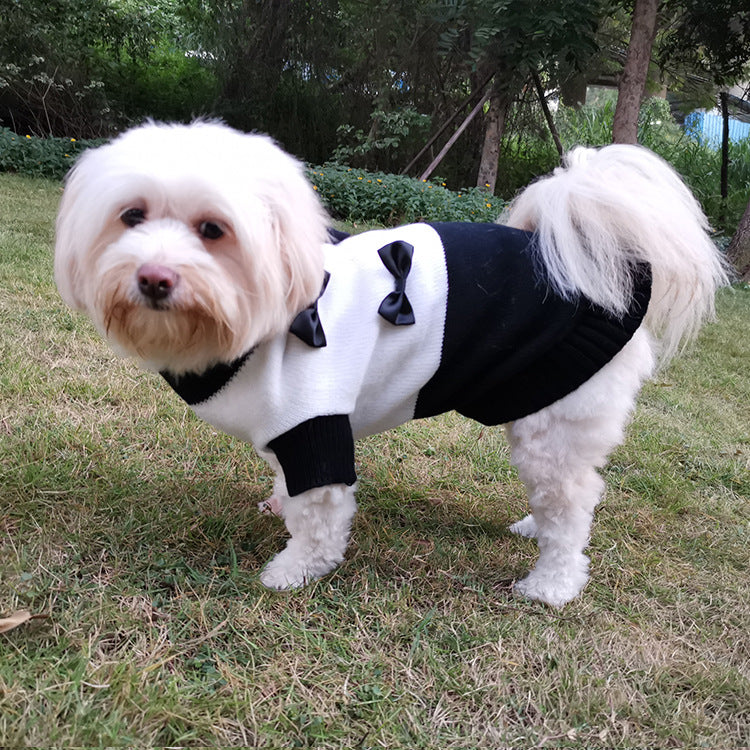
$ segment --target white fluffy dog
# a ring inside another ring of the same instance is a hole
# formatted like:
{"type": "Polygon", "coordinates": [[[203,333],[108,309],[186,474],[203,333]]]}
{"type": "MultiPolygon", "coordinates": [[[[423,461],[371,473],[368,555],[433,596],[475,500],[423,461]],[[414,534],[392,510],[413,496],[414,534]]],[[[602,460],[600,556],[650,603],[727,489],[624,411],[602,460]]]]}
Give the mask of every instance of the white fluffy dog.
{"type": "Polygon", "coordinates": [[[531,513],[510,529],[538,541],[540,556],[535,568],[514,587],[519,594],[559,606],[577,596],[588,579],[587,545],[593,513],[604,489],[597,470],[620,442],[642,382],[712,315],[716,288],[727,280],[722,260],[708,237],[706,221],[695,199],[670,167],[647,150],[630,145],[571,151],[564,167],[527,188],[511,207],[508,225],[420,224],[363,233],[334,243],[330,223],[300,164],[263,135],[245,135],[215,122],[187,125],[147,124],[83,155],[68,177],[57,224],[55,271],[59,291],[68,304],[87,313],[115,349],[160,372],[197,414],[222,430],[251,442],[277,473],[270,505],[281,513],[292,538],[262,571],[261,581],[274,589],[296,587],[327,574],[343,560],[355,508],[354,439],[451,408],[488,424],[506,424],[514,464],[528,491],[531,513]]]}

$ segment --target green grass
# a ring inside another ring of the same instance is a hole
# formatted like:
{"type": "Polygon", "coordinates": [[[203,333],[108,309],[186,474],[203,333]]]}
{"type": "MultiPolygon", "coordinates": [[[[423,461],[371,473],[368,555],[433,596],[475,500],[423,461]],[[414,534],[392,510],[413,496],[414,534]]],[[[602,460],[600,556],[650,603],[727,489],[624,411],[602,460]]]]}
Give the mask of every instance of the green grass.
{"type": "Polygon", "coordinates": [[[51,239],[58,184],[0,174],[0,617],[23,608],[46,615],[0,637],[0,743],[4,746],[233,746],[342,748],[653,747],[738,747],[750,745],[750,558],[750,417],[747,345],[750,289],[737,287],[719,295],[719,319],[690,351],[646,388],[627,440],[605,471],[609,494],[598,512],[590,550],[594,577],[582,596],[561,611],[513,598],[509,587],[535,559],[535,544],[509,535],[506,526],[525,512],[523,490],[511,468],[502,434],[449,414],[360,443],[360,507],[347,560],[335,573],[299,592],[276,594],[261,588],[257,571],[286,539],[280,520],[259,515],[254,505],[270,491],[271,479],[250,448],[199,423],[160,379],[114,358],[86,320],[62,306],[51,277],[51,239]]]}

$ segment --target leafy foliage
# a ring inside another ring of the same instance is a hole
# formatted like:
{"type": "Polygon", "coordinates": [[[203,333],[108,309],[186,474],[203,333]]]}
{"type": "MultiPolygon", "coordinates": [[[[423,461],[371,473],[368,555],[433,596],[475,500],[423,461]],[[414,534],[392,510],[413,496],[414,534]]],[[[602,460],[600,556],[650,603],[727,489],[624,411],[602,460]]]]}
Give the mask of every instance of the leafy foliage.
{"type": "Polygon", "coordinates": [[[106,76],[106,87],[112,108],[121,113],[127,113],[128,121],[139,121],[148,117],[159,120],[180,120],[210,114],[218,93],[218,82],[215,76],[198,57],[186,55],[183,51],[163,42],[152,50],[146,63],[136,58],[126,57],[119,65],[111,67],[106,76]]]}
{"type": "MultiPolygon", "coordinates": [[[[530,71],[537,72],[548,90],[620,68],[617,55],[628,29],[629,4],[619,0],[542,1],[498,0],[309,0],[294,3],[289,0],[155,0],[143,7],[129,0],[11,0],[5,4],[0,32],[0,122],[21,137],[0,133],[0,169],[60,177],[72,160],[71,140],[108,136],[146,117],[187,121],[198,115],[219,116],[237,128],[270,132],[286,149],[314,165],[334,161],[378,173],[399,172],[421,148],[429,132],[456,116],[417,167],[425,167],[469,110],[492,73],[505,101],[514,101],[506,122],[496,191],[507,200],[520,188],[558,163],[532,89],[525,84],[530,71]],[[59,142],[24,139],[26,135],[68,136],[59,142]]],[[[740,0],[671,0],[662,7],[665,28],[657,41],[661,63],[679,61],[685,72],[702,70],[704,82],[727,82],[743,72],[746,61],[750,16],[740,0]]],[[[696,188],[715,223],[729,226],[745,193],[740,159],[731,165],[730,176],[736,183],[725,206],[710,187],[715,172],[712,153],[692,154],[702,173],[678,152],[681,141],[667,112],[653,112],[641,121],[640,141],[669,157],[696,188]]],[[[352,188],[336,189],[333,210],[342,216],[367,211],[385,221],[444,211],[439,194],[396,188],[391,178],[391,207],[380,192],[367,193],[355,200],[346,197],[352,188]]],[[[438,168],[451,188],[472,183],[477,173],[485,124],[480,114],[470,124],[438,168]]],[[[556,121],[565,145],[609,143],[611,118],[606,106],[603,112],[585,107],[579,112],[560,109],[556,121]]],[[[483,204],[479,195],[470,211],[480,214],[483,204]]]]}
{"type": "MultiPolygon", "coordinates": [[[[392,224],[422,220],[465,221],[494,221],[501,213],[505,201],[538,176],[549,172],[559,164],[559,157],[547,133],[541,129],[524,135],[513,132],[505,140],[500,163],[499,198],[477,189],[451,190],[439,178],[426,182],[398,175],[352,168],[339,164],[310,167],[308,175],[329,211],[336,218],[350,221],[392,224]]],[[[671,117],[667,103],[660,98],[645,101],[641,114],[638,139],[671,163],[683,176],[702,204],[713,225],[718,229],[735,226],[750,198],[750,143],[730,144],[730,198],[724,203],[719,194],[720,155],[716,150],[687,138],[671,117]]],[[[101,139],[36,138],[29,134],[19,135],[6,128],[0,128],[0,171],[61,179],[80,152],[105,141],[101,139]]],[[[577,109],[561,107],[556,115],[556,123],[565,148],[581,145],[601,146],[609,142],[614,106],[609,102],[600,107],[588,106],[577,109]]]]}
{"type": "Polygon", "coordinates": [[[339,10],[339,0],[307,0],[301,3],[282,0],[218,0],[209,3],[202,0],[181,0],[175,4],[185,41],[216,79],[217,93],[211,112],[240,129],[270,132],[292,152],[304,155],[309,160],[329,159],[335,145],[336,127],[349,120],[350,110],[358,104],[357,92],[341,80],[345,69],[347,78],[355,75],[348,55],[354,40],[347,23],[348,12],[339,10]]]}
{"type": "Polygon", "coordinates": [[[73,138],[39,138],[29,134],[20,135],[7,128],[0,128],[0,172],[13,172],[21,174],[58,179],[62,178],[71,167],[76,156],[88,148],[103,142],[103,140],[80,140],[73,138]]]}
{"type": "Polygon", "coordinates": [[[437,5],[446,28],[441,37],[441,46],[444,51],[465,49],[469,59],[477,66],[484,64],[499,69],[507,80],[508,74],[526,76],[528,70],[545,68],[549,74],[561,65],[567,69],[577,67],[598,50],[596,34],[600,22],[614,3],[601,0],[580,0],[574,3],[563,0],[493,0],[489,2],[474,0],[441,0],[437,5]],[[466,46],[466,38],[471,38],[470,46],[466,46]]]}
{"type": "Polygon", "coordinates": [[[67,134],[88,137],[106,134],[127,118],[112,109],[108,100],[105,82],[109,73],[125,59],[146,60],[157,39],[166,33],[165,17],[156,4],[145,8],[102,0],[15,0],[4,4],[0,42],[0,118],[19,132],[53,135],[67,134]]]}
{"type": "Polygon", "coordinates": [[[405,154],[409,155],[409,149],[416,151],[427,136],[431,121],[429,116],[418,112],[412,107],[405,107],[391,112],[380,110],[374,111],[371,116],[371,127],[367,133],[350,125],[341,125],[337,130],[339,144],[333,155],[333,161],[340,164],[349,164],[372,168],[378,163],[390,162],[391,171],[398,171],[399,158],[403,164],[405,154]]]}
{"type": "Polygon", "coordinates": [[[729,189],[726,201],[722,199],[720,193],[721,151],[685,138],[679,145],[666,146],[659,150],[660,154],[671,161],[674,165],[685,177],[686,181],[702,205],[714,228],[727,231],[731,236],[750,200],[750,142],[729,143],[729,189]]]}
{"type": "MultiPolygon", "coordinates": [[[[533,129],[527,124],[524,128],[513,128],[505,138],[500,158],[500,178],[497,190],[501,195],[508,197],[540,175],[547,173],[559,165],[559,155],[547,131],[540,127],[533,129]]],[[[614,99],[609,98],[598,105],[586,105],[579,108],[559,107],[555,117],[555,124],[565,151],[577,146],[602,146],[611,142],[612,128],[614,113],[614,99]]],[[[663,152],[666,148],[680,142],[682,135],[680,128],[675,124],[666,101],[658,98],[645,100],[641,109],[639,123],[639,142],[657,152],[663,152]]],[[[517,114],[531,121],[539,122],[543,119],[537,102],[525,105],[532,110],[517,114]]]]}
{"type": "Polygon", "coordinates": [[[474,188],[455,192],[447,189],[443,181],[421,181],[411,178],[379,172],[370,172],[332,165],[311,169],[310,178],[330,213],[336,218],[357,222],[372,222],[389,225],[425,220],[440,221],[495,221],[502,211],[503,203],[485,192],[474,188]]]}
{"type": "Polygon", "coordinates": [[[676,0],[671,3],[675,16],[674,21],[665,32],[658,51],[662,65],[681,63],[720,86],[730,85],[738,81],[747,73],[750,60],[750,11],[746,0],[676,0]]]}
{"type": "MultiPolygon", "coordinates": [[[[473,189],[456,192],[449,190],[439,181],[422,182],[406,177],[353,169],[338,165],[327,165],[323,167],[309,167],[308,175],[330,213],[336,218],[356,222],[373,222],[391,224],[423,220],[446,221],[494,221],[503,209],[502,201],[489,196],[485,192],[473,189]]],[[[105,139],[40,138],[29,135],[19,135],[6,128],[0,128],[0,172],[9,172],[56,179],[62,178],[74,163],[76,156],[88,148],[103,144],[105,139]]]]}
{"type": "MultiPolygon", "coordinates": [[[[463,102],[495,73],[495,83],[510,100],[523,100],[529,70],[538,72],[548,89],[619,70],[618,53],[629,30],[629,4],[619,0],[374,0],[365,4],[356,0],[215,0],[155,0],[145,5],[128,0],[9,0],[4,4],[0,40],[0,123],[21,134],[90,137],[106,136],[147,116],[185,121],[203,113],[217,116],[242,129],[269,132],[290,151],[315,164],[332,158],[372,170],[398,172],[421,149],[429,126],[436,128],[455,112],[462,118],[472,105],[463,102]]],[[[682,60],[685,75],[696,66],[712,80],[726,80],[741,69],[750,21],[739,0],[671,0],[663,5],[665,29],[658,41],[665,50],[660,59],[682,60]]],[[[475,119],[438,168],[452,187],[474,182],[485,125],[481,116],[475,119]]],[[[512,137],[525,138],[543,122],[537,111],[537,122],[517,122],[512,137]]],[[[431,158],[452,131],[450,127],[437,142],[431,158]]]]}

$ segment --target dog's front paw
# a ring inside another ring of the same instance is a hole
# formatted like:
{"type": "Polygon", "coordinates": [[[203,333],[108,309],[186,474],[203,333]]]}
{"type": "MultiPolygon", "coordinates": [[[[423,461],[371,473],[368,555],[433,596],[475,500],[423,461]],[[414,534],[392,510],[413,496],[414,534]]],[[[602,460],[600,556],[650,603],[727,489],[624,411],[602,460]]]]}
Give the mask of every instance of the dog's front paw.
{"type": "Polygon", "coordinates": [[[261,583],[268,588],[278,590],[284,590],[298,588],[322,577],[336,568],[340,560],[317,558],[310,559],[308,556],[299,554],[292,544],[274,557],[266,566],[260,576],[261,583]]]}
{"type": "Polygon", "coordinates": [[[536,538],[538,530],[536,522],[531,514],[529,514],[524,518],[510,525],[509,530],[513,533],[526,538],[536,538]]]}
{"type": "Polygon", "coordinates": [[[513,588],[514,594],[535,600],[541,601],[555,607],[561,607],[571,601],[581,592],[588,580],[587,559],[583,556],[586,562],[579,566],[574,566],[563,573],[552,570],[545,571],[533,570],[523,579],[517,582],[513,588]]]}

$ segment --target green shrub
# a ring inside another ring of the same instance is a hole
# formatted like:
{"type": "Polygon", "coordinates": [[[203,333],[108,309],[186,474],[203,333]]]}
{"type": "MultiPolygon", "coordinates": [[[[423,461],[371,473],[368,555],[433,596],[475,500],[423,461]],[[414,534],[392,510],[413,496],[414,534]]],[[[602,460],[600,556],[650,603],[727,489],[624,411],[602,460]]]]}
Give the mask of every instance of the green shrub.
{"type": "Polygon", "coordinates": [[[334,165],[311,168],[309,176],[329,211],[336,218],[364,222],[372,222],[390,225],[426,220],[435,221],[468,221],[483,222],[496,220],[504,206],[503,202],[481,190],[474,188],[454,192],[447,189],[441,180],[426,181],[378,172],[370,172],[334,165]]]}
{"type": "MultiPolygon", "coordinates": [[[[415,179],[382,173],[374,173],[333,165],[308,169],[308,175],[330,213],[336,218],[352,221],[391,224],[424,220],[441,221],[494,221],[502,211],[503,202],[475,188],[456,192],[448,190],[439,180],[421,182],[415,179]]],[[[71,138],[42,138],[18,135],[6,128],[0,128],[0,171],[12,172],[61,180],[72,165],[77,155],[87,148],[99,145],[105,140],[78,140],[71,138]]]]}
{"type": "Polygon", "coordinates": [[[560,164],[559,155],[551,139],[529,138],[519,135],[513,135],[505,138],[499,157],[498,169],[496,185],[496,193],[509,201],[523,188],[529,184],[535,179],[550,172],[560,164]]]}
{"type": "Polygon", "coordinates": [[[672,148],[654,149],[672,164],[683,177],[699,201],[714,228],[732,234],[750,200],[750,141],[729,144],[728,199],[723,200],[720,193],[721,151],[685,138],[679,145],[672,148]]]}
{"type": "Polygon", "coordinates": [[[147,116],[159,120],[187,121],[197,116],[210,113],[220,90],[215,76],[197,57],[186,57],[184,52],[162,44],[153,49],[146,63],[132,58],[123,59],[119,65],[103,70],[102,77],[112,106],[120,112],[127,113],[129,121],[137,121],[147,116]]]}
{"type": "MultiPolygon", "coordinates": [[[[508,199],[538,176],[546,174],[559,165],[559,155],[546,128],[518,130],[509,134],[504,140],[501,151],[496,192],[508,199]]],[[[584,106],[577,109],[560,106],[555,116],[555,124],[564,149],[568,150],[576,146],[601,146],[611,143],[615,101],[607,98],[602,104],[584,106]]],[[[645,101],[640,111],[638,140],[642,144],[660,153],[671,149],[683,139],[682,130],[673,120],[667,101],[659,98],[652,98],[645,101]]],[[[543,123],[541,111],[532,119],[543,123]]]]}
{"type": "Polygon", "coordinates": [[[370,117],[370,127],[367,132],[349,125],[340,125],[337,129],[337,136],[339,144],[335,150],[331,161],[339,165],[360,167],[370,169],[376,166],[382,169],[394,171],[408,159],[408,154],[417,152],[428,137],[431,124],[431,117],[407,106],[390,112],[379,109],[373,111],[370,117]]]}
{"type": "Polygon", "coordinates": [[[74,138],[40,138],[29,135],[19,135],[6,128],[0,128],[0,172],[12,172],[55,179],[61,179],[72,165],[77,155],[92,146],[101,144],[105,140],[78,140],[74,138]]]}

